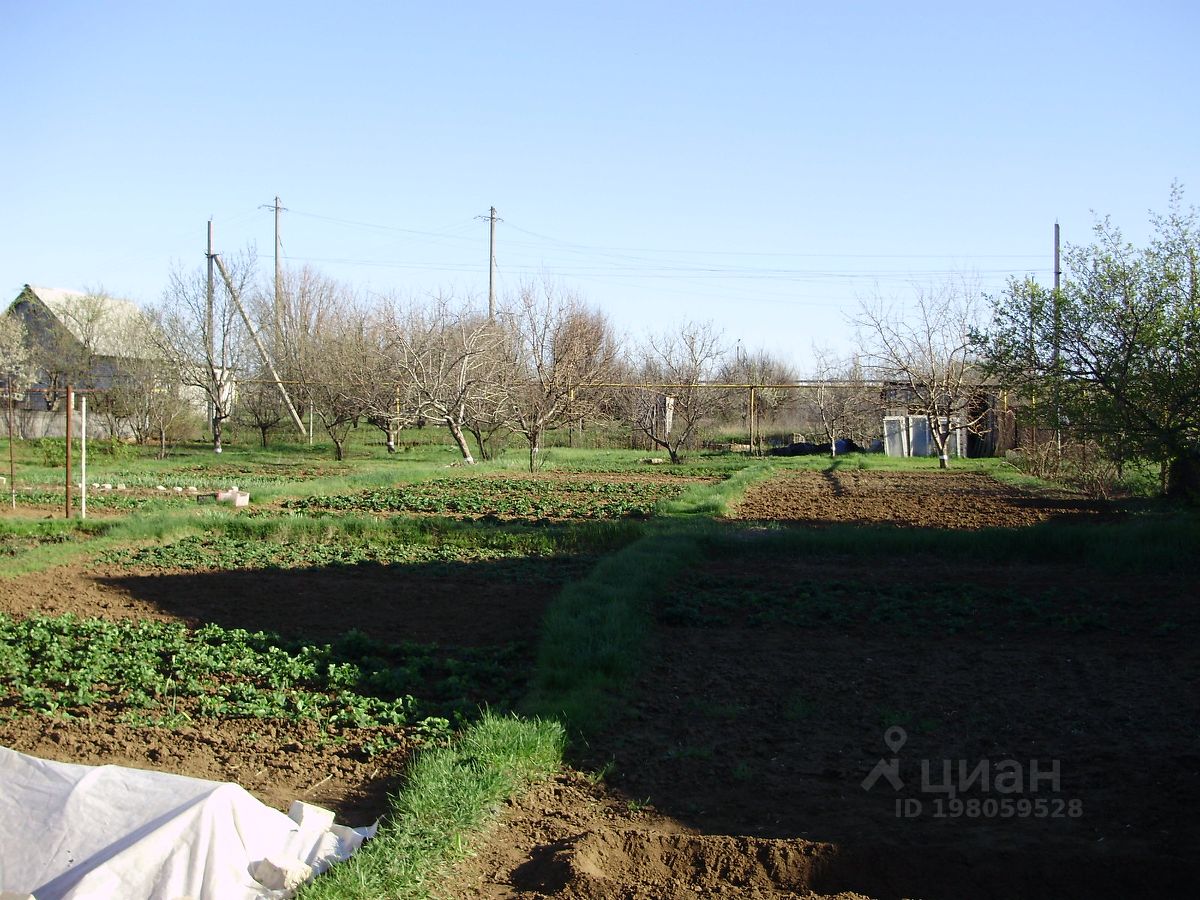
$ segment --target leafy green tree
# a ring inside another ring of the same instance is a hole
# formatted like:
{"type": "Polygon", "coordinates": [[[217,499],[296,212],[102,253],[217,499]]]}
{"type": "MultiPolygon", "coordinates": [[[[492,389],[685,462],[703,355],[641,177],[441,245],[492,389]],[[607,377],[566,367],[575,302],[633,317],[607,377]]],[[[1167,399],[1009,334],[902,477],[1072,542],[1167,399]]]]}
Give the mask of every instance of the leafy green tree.
{"type": "Polygon", "coordinates": [[[1167,493],[1197,495],[1200,484],[1200,235],[1196,209],[1183,206],[1181,188],[1174,186],[1167,214],[1151,216],[1155,234],[1145,249],[1135,249],[1106,217],[1096,224],[1093,244],[1068,247],[1064,256],[1064,282],[1057,292],[1029,280],[1013,281],[1002,295],[992,298],[993,321],[984,338],[990,369],[1002,382],[1034,399],[1043,423],[1067,426],[1079,436],[1094,439],[1117,460],[1136,454],[1160,462],[1167,493]]]}

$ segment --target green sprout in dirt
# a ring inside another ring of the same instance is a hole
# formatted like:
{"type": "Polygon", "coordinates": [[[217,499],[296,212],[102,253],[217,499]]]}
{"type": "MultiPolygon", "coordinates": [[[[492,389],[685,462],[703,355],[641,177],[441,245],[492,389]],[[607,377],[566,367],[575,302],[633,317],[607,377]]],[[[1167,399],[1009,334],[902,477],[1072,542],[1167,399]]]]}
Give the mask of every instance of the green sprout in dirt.
{"type": "Polygon", "coordinates": [[[329,644],[316,645],[285,641],[274,634],[208,625],[193,631],[178,623],[37,616],[19,619],[0,614],[0,704],[10,715],[33,712],[70,717],[116,709],[129,724],[176,725],[201,718],[242,718],[315,722],[324,731],[412,728],[414,738],[442,736],[451,716],[459,720],[477,709],[482,697],[511,702],[505,682],[506,651],[459,650],[453,657],[424,644],[382,644],[354,631],[329,644]]]}

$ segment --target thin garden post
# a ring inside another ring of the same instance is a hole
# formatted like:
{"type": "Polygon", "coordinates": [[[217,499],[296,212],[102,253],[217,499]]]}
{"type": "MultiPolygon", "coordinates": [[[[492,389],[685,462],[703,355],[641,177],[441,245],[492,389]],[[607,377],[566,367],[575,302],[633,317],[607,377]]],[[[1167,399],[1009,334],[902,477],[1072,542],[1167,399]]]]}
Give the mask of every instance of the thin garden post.
{"type": "Polygon", "coordinates": [[[65,444],[66,448],[65,455],[65,468],[66,472],[65,489],[65,518],[70,519],[72,515],[72,503],[71,480],[72,464],[71,455],[72,433],[72,411],[74,400],[73,388],[68,384],[66,388],[66,410],[65,429],[66,433],[65,444]]]}
{"type": "Polygon", "coordinates": [[[80,519],[85,521],[87,509],[86,501],[87,491],[87,475],[86,471],[87,457],[87,399],[86,394],[80,397],[81,407],[81,454],[80,458],[81,470],[80,497],[80,519]]]}
{"type": "Polygon", "coordinates": [[[14,439],[14,429],[15,407],[13,392],[13,373],[10,372],[8,378],[8,398],[9,404],[8,427],[9,455],[10,472],[9,477],[12,509],[16,510],[15,467],[15,460],[13,443],[14,439]]]}

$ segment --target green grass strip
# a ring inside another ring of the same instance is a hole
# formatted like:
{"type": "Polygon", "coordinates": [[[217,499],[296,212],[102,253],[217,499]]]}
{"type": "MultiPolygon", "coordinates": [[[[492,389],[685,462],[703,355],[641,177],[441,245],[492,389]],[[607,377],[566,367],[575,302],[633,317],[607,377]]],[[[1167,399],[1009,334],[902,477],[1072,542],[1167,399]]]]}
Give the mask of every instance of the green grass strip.
{"type": "Polygon", "coordinates": [[[770,462],[760,461],[748,465],[720,482],[691,485],[677,498],[660,501],[655,508],[655,514],[659,516],[679,518],[723,516],[727,514],[730,505],[740,499],[748,487],[771,476],[776,470],[770,462]]]}
{"type": "Polygon", "coordinates": [[[549,607],[545,616],[532,689],[523,706],[530,714],[564,720],[571,729],[593,734],[611,719],[627,687],[639,669],[646,639],[652,633],[651,602],[669,588],[679,571],[699,559],[699,528],[678,528],[648,535],[600,562],[585,579],[568,585],[549,607]]]}
{"type": "Polygon", "coordinates": [[[551,721],[532,721],[487,713],[448,747],[421,752],[410,769],[405,787],[394,799],[389,818],[376,837],[349,861],[334,867],[299,894],[303,900],[375,900],[379,898],[425,898],[437,887],[436,880],[449,864],[466,854],[468,843],[493,815],[501,803],[531,783],[551,775],[561,766],[565,735],[561,726],[551,721]]]}
{"type": "Polygon", "coordinates": [[[150,541],[163,541],[204,531],[205,523],[228,516],[224,511],[207,511],[198,517],[195,511],[164,511],[116,519],[70,520],[44,520],[47,529],[39,530],[35,524],[37,520],[10,520],[0,527],[0,533],[12,535],[27,535],[38,544],[0,559],[0,579],[11,578],[68,564],[85,557],[93,557],[112,548],[150,541]]]}

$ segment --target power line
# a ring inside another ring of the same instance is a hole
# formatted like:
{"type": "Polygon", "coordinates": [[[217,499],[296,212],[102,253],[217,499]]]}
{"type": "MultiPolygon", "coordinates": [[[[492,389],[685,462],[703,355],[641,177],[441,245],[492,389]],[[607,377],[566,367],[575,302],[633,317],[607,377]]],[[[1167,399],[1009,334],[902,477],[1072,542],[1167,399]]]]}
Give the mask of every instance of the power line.
{"type": "Polygon", "coordinates": [[[976,259],[1041,259],[1039,254],[971,254],[953,253],[919,254],[855,253],[804,253],[789,251],[745,251],[647,248],[641,247],[609,247],[575,243],[540,234],[509,223],[509,228],[543,240],[582,250],[594,250],[631,253],[652,253],[694,255],[752,256],[759,257],[903,259],[970,257],[976,259]]]}

